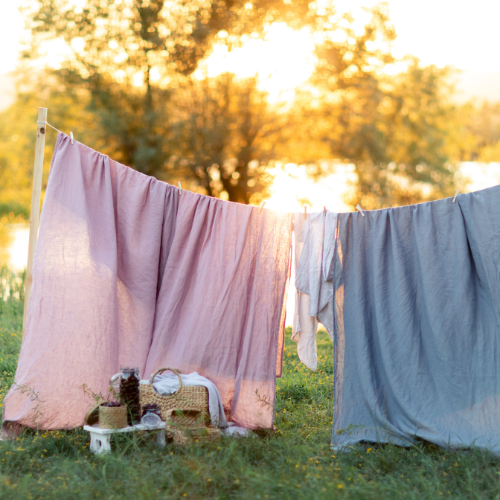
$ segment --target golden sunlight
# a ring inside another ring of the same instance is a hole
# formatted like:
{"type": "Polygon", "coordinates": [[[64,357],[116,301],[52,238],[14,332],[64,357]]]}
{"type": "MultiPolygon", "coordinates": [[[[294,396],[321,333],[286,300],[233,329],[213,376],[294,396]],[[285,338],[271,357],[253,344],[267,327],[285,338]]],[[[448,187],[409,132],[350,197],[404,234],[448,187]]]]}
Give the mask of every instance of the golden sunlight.
{"type": "Polygon", "coordinates": [[[460,173],[463,178],[463,182],[467,187],[468,192],[480,190],[492,187],[500,184],[500,163],[498,162],[485,163],[475,162],[462,162],[461,164],[460,173]]]}
{"type": "MultiPolygon", "coordinates": [[[[243,46],[229,50],[227,42],[215,45],[212,53],[195,74],[198,78],[213,77],[226,72],[231,72],[242,78],[257,76],[260,88],[268,93],[271,101],[293,98],[293,90],[308,80],[314,69],[314,41],[309,29],[294,30],[281,22],[276,22],[267,27],[264,40],[249,36],[242,36],[243,46]]],[[[227,32],[219,32],[219,38],[227,39],[227,32]]]]}
{"type": "Polygon", "coordinates": [[[266,202],[266,208],[282,212],[302,212],[304,205],[308,206],[310,211],[319,212],[325,207],[329,210],[335,212],[350,211],[343,201],[343,196],[349,189],[349,185],[356,180],[356,176],[353,165],[339,163],[335,165],[335,172],[317,182],[309,174],[305,165],[299,166],[291,163],[284,165],[278,163],[269,171],[274,179],[270,188],[271,196],[266,202]]]}

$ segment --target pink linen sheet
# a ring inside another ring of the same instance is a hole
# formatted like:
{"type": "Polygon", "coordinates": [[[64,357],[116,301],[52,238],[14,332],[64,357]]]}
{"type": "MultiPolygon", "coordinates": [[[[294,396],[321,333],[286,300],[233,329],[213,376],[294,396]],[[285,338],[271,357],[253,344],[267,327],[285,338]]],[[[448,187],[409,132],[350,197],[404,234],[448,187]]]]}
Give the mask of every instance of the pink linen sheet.
{"type": "Polygon", "coordinates": [[[95,393],[108,394],[108,379],[123,366],[138,366],[144,379],[160,367],[173,366],[185,373],[196,371],[216,383],[230,421],[249,428],[272,427],[276,375],[280,375],[283,344],[285,291],[289,273],[291,219],[289,215],[223,201],[184,191],[179,195],[178,189],[119,164],[60,133],[56,145],[42,214],[33,274],[34,280],[25,333],[14,384],[4,401],[4,421],[45,429],[66,429],[81,426],[92,399],[84,394],[83,385],[95,393]]]}
{"type": "Polygon", "coordinates": [[[165,267],[157,304],[152,344],[146,365],[146,374],[164,366],[175,366],[185,373],[198,372],[215,383],[221,394],[225,410],[229,412],[229,419],[246,428],[272,427],[277,358],[281,361],[281,349],[283,340],[281,320],[290,249],[290,217],[264,209],[260,215],[255,207],[226,202],[184,191],[180,197],[174,238],[165,267]]]}

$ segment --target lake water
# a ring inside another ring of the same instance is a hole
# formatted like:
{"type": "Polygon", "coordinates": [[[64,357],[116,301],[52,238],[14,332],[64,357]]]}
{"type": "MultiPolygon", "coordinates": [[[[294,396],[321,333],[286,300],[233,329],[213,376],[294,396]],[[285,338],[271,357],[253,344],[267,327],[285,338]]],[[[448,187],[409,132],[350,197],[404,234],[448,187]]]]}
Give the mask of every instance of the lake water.
{"type": "Polygon", "coordinates": [[[0,265],[6,265],[15,270],[22,270],[26,267],[27,263],[29,236],[29,224],[6,224],[4,225],[0,225],[0,265]]]}

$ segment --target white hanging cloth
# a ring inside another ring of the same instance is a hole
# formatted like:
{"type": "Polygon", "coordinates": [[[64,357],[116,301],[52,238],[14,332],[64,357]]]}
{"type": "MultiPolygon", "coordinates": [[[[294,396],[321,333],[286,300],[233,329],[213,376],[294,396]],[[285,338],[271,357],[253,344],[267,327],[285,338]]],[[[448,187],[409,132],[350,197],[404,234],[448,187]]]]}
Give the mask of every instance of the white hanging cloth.
{"type": "Polygon", "coordinates": [[[329,212],[325,215],[321,212],[310,214],[305,219],[303,214],[295,214],[294,226],[295,244],[295,284],[296,288],[295,311],[293,324],[292,339],[298,343],[297,347],[299,358],[307,367],[315,371],[317,367],[317,353],[316,334],[319,323],[323,324],[331,338],[333,338],[334,317],[333,312],[333,283],[330,275],[333,271],[327,263],[323,264],[324,258],[328,259],[333,256],[337,218],[337,214],[329,212]]]}

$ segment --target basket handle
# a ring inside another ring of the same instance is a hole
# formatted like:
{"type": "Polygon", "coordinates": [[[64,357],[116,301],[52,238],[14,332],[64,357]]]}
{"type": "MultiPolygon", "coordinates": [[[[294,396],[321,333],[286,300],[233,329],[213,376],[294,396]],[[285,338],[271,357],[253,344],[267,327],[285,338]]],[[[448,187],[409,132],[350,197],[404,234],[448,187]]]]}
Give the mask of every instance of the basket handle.
{"type": "Polygon", "coordinates": [[[175,394],[180,394],[181,391],[183,387],[182,379],[179,371],[173,368],[161,368],[151,375],[149,382],[150,385],[153,385],[154,378],[159,374],[165,371],[172,371],[178,377],[179,381],[179,387],[175,394]]]}

